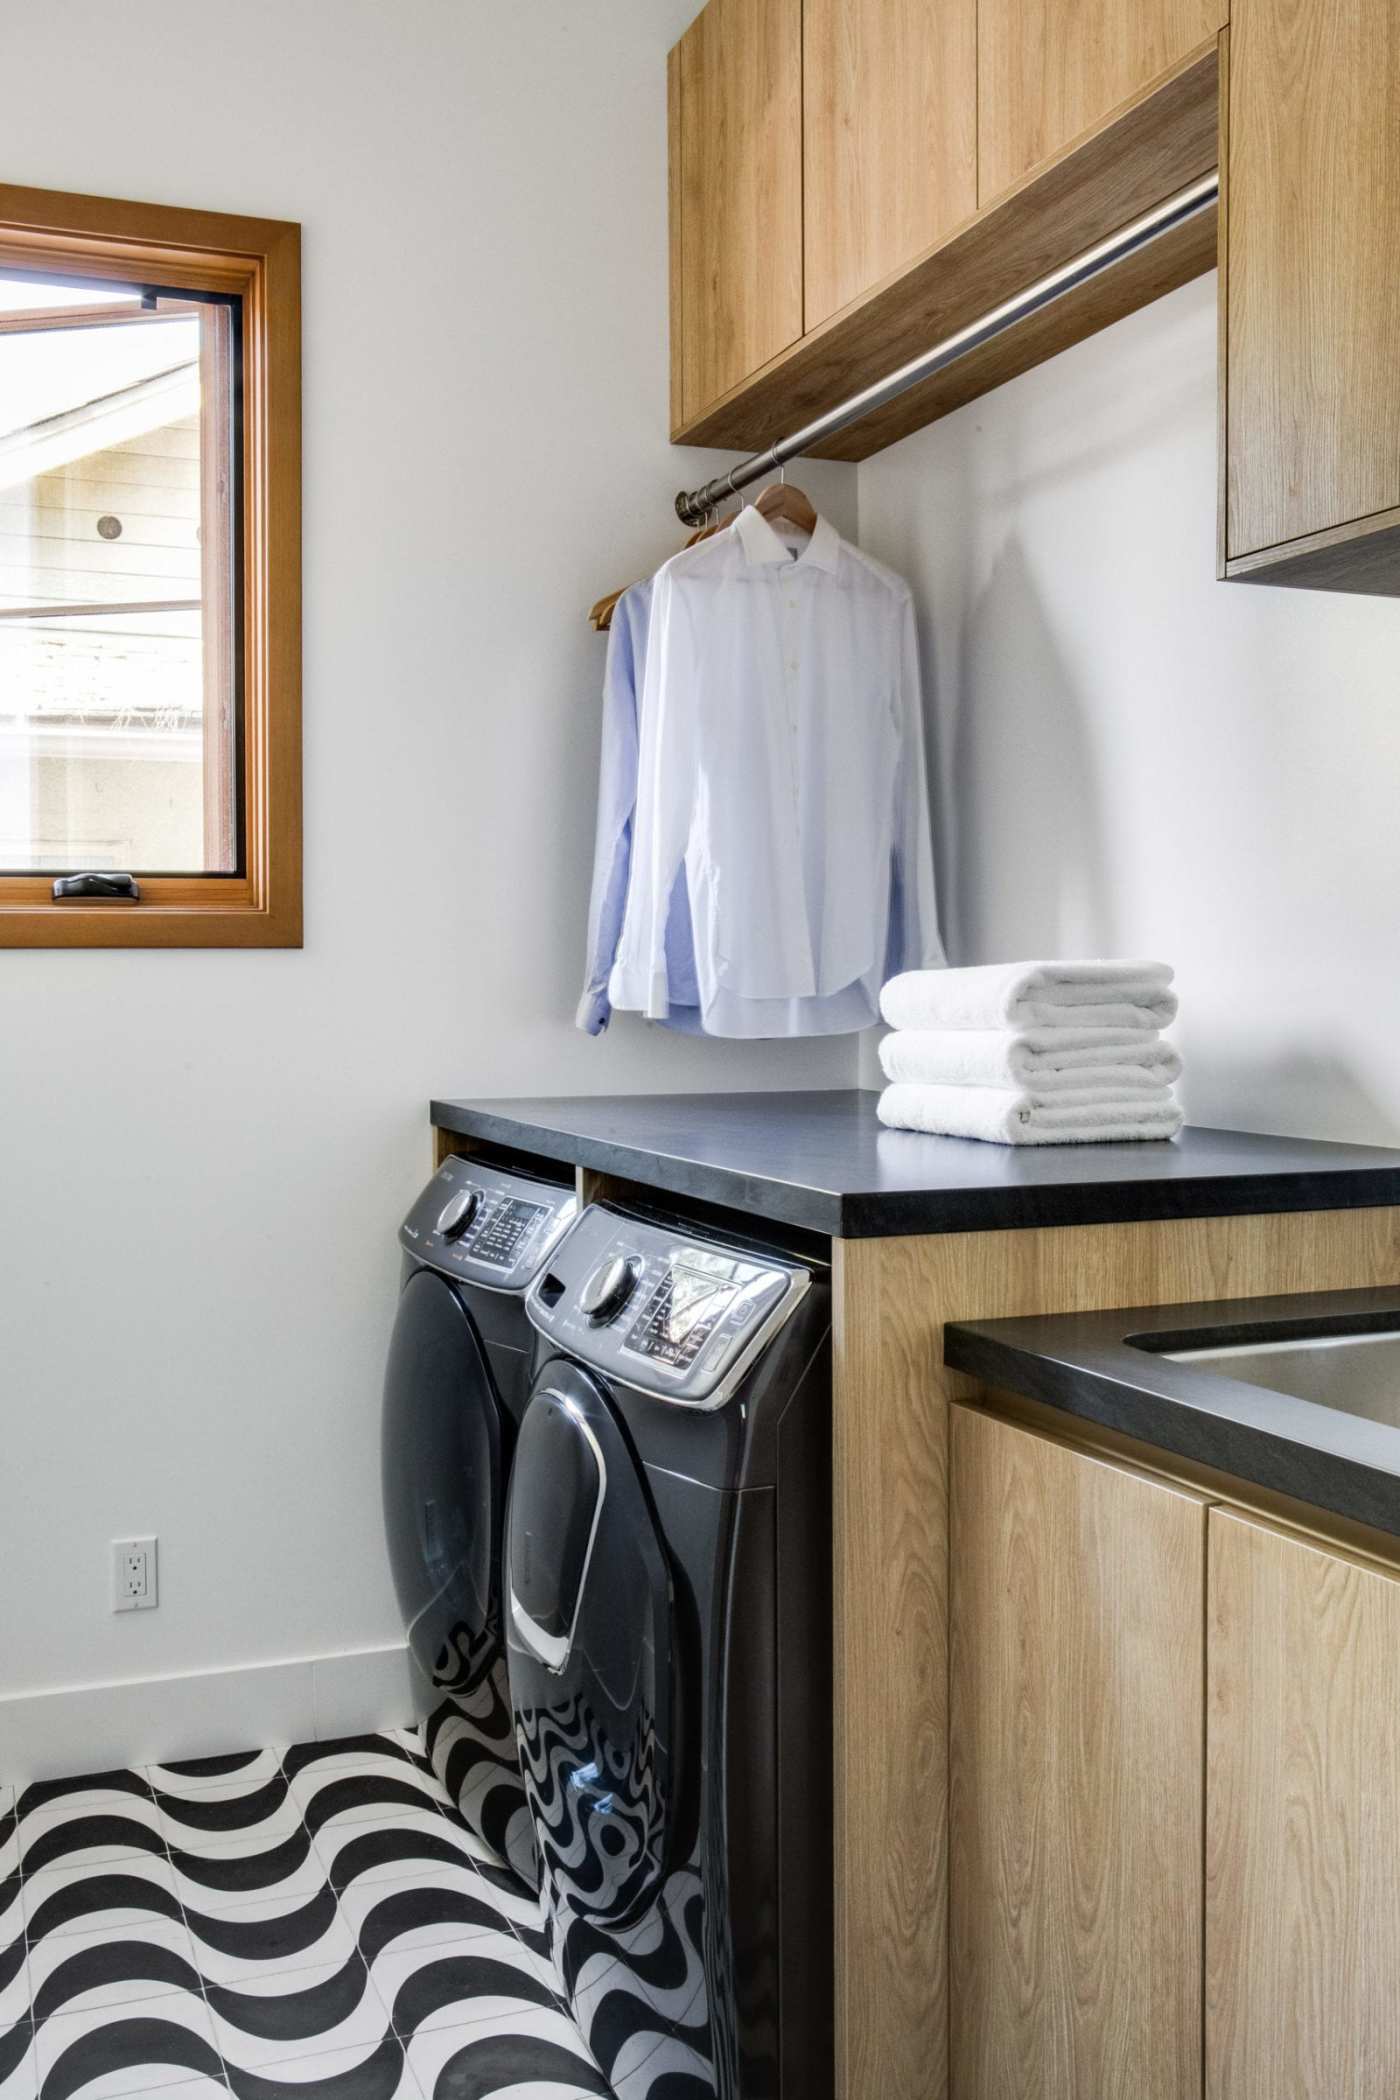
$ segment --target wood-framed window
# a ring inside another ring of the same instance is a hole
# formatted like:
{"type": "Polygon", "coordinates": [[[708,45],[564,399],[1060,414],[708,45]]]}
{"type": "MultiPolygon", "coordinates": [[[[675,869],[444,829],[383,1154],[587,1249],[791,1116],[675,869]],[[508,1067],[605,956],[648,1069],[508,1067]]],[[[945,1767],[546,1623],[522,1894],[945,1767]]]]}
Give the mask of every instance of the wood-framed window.
{"type": "Polygon", "coordinates": [[[0,946],[297,946],[301,945],[300,232],[297,224],[0,186],[0,946]],[[116,889],[133,877],[137,901],[55,893],[56,882],[90,873],[116,889]]]}

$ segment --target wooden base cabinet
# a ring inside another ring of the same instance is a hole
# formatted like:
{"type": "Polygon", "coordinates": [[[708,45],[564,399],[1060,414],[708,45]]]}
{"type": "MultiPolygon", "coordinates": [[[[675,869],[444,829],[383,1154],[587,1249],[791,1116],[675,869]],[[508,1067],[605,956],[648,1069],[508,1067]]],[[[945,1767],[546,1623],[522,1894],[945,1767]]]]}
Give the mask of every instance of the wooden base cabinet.
{"type": "Polygon", "coordinates": [[[1203,1630],[1206,1501],[1193,1493],[1072,1450],[961,1405],[951,1416],[950,2089],[954,2100],[1197,2100],[1200,2093],[1203,1630]]]}
{"type": "Polygon", "coordinates": [[[1209,1516],[1210,1569],[1206,1890],[1206,2100],[1392,2100],[1400,2090],[1400,1573],[1386,1572],[1232,1512],[1215,1508],[1209,1516]]]}

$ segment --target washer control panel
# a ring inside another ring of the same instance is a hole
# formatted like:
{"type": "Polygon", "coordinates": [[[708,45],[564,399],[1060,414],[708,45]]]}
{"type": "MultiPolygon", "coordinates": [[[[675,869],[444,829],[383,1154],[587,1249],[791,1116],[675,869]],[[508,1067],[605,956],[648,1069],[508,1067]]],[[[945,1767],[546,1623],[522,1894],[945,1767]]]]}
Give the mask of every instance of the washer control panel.
{"type": "Polygon", "coordinates": [[[530,1322],[559,1348],[607,1376],[657,1396],[700,1407],[720,1405],[808,1287],[807,1270],[771,1256],[723,1246],[590,1206],[562,1239],[526,1299],[530,1322]]]}
{"type": "Polygon", "coordinates": [[[505,1291],[524,1292],[578,1212],[574,1190],[465,1158],[448,1158],[416,1201],[400,1231],[401,1246],[439,1271],[505,1291]]]}

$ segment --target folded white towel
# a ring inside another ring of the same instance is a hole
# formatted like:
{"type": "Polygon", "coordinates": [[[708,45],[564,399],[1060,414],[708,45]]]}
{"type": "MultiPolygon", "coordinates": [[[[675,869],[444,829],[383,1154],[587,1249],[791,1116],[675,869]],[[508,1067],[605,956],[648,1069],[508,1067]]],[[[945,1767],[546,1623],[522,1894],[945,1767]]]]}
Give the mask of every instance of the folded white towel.
{"type": "Polygon", "coordinates": [[[1169,988],[1173,973],[1168,966],[1150,961],[1012,962],[958,969],[907,972],[888,981],[879,1001],[884,1019],[896,1029],[990,1029],[1038,1027],[1085,1027],[1159,1029],[1175,1019],[1178,998],[1169,988]]]}
{"type": "Polygon", "coordinates": [[[1169,1084],[1181,1075],[1181,1058],[1171,1046],[1136,1029],[1032,1029],[1028,1030],[901,1030],[885,1037],[878,1048],[883,1069],[890,1082],[992,1086],[1035,1086],[1047,1092],[1083,1087],[1150,1088],[1169,1084]]]}
{"type": "Polygon", "coordinates": [[[1169,1093],[1161,1103],[1109,1102],[1098,1099],[1052,1106],[1031,1101],[1025,1093],[1014,1089],[896,1084],[885,1088],[878,1103],[879,1120],[890,1128],[1015,1145],[1133,1141],[1173,1138],[1182,1126],[1182,1113],[1169,1093]]]}

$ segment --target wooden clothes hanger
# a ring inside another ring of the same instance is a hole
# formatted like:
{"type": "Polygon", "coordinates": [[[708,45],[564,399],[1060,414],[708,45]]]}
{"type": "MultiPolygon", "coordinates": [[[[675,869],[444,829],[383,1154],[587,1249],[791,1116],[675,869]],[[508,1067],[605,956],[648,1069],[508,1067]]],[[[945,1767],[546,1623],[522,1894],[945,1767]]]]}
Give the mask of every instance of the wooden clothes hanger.
{"type": "MultiPolygon", "coordinates": [[[[767,486],[756,500],[755,508],[770,524],[784,522],[810,536],[818,524],[818,513],[803,490],[786,480],[785,465],[780,480],[767,486]]],[[[587,616],[595,632],[606,632],[610,629],[613,613],[627,586],[609,593],[594,604],[587,616]]],[[[713,522],[694,532],[685,543],[688,548],[729,527],[733,518],[713,522]]]]}
{"type": "Polygon", "coordinates": [[[819,521],[817,512],[805,493],[795,485],[787,482],[784,468],[782,478],[764,489],[756,501],[755,508],[770,523],[782,521],[809,535],[814,532],[819,521]]]}
{"type": "MultiPolygon", "coordinates": [[[[607,632],[610,628],[614,611],[629,585],[610,592],[594,604],[588,615],[589,622],[596,632],[607,632]]],[[[722,530],[726,530],[733,519],[726,519],[708,524],[691,534],[685,543],[686,548],[693,546],[722,530]]]]}

